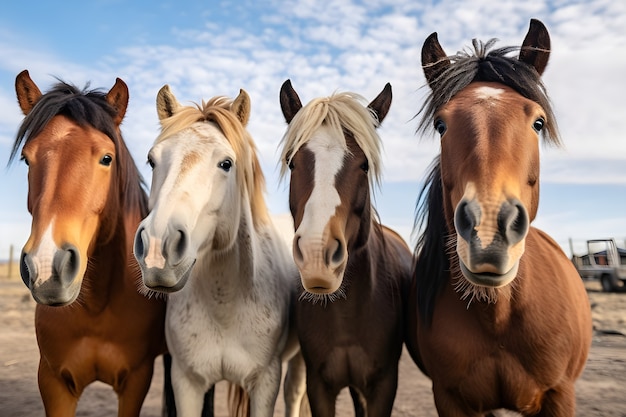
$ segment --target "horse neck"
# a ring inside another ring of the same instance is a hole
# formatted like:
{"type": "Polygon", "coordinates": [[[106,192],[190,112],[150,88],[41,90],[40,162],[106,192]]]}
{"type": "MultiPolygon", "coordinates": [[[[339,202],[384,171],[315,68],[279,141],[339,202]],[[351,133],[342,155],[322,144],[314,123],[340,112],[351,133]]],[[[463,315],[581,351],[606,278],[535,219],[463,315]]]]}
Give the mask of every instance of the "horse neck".
{"type": "Polygon", "coordinates": [[[110,303],[112,298],[122,296],[130,291],[138,293],[140,273],[132,254],[132,242],[134,233],[142,217],[138,211],[133,213],[118,213],[111,238],[104,242],[97,237],[89,259],[89,263],[81,291],[81,297],[86,308],[94,313],[100,312],[110,303]]]}
{"type": "Polygon", "coordinates": [[[377,274],[373,272],[376,267],[377,256],[372,256],[372,253],[382,249],[383,241],[381,226],[370,218],[367,225],[368,230],[365,235],[365,240],[363,244],[358,247],[349,248],[348,256],[348,260],[345,273],[345,277],[349,278],[347,291],[371,291],[376,285],[377,274]],[[353,280],[359,281],[355,289],[349,290],[354,286],[353,280]]]}
{"type": "Polygon", "coordinates": [[[197,264],[193,269],[195,277],[191,281],[201,286],[208,285],[208,289],[213,290],[219,286],[221,294],[226,297],[238,297],[247,289],[251,289],[256,276],[255,259],[257,255],[258,237],[255,231],[250,208],[244,205],[242,209],[237,227],[236,237],[232,246],[223,250],[216,250],[208,243],[199,253],[197,264]]]}

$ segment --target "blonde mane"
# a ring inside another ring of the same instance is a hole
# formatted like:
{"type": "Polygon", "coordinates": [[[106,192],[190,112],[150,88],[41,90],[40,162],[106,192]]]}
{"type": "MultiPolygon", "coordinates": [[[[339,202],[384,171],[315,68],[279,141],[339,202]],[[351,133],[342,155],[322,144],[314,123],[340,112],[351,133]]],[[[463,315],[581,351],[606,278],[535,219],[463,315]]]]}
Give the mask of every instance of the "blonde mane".
{"type": "Polygon", "coordinates": [[[288,166],[295,153],[311,139],[317,129],[323,125],[327,126],[334,134],[338,141],[341,141],[343,148],[347,150],[347,144],[345,140],[344,131],[350,132],[368,160],[369,168],[369,175],[373,177],[376,183],[380,185],[381,171],[381,143],[376,129],[379,124],[376,114],[368,108],[365,99],[356,93],[343,92],[334,94],[329,97],[315,99],[299,110],[289,125],[281,142],[283,149],[281,156],[281,168],[280,175],[283,179],[288,166]]]}
{"type": "Polygon", "coordinates": [[[190,127],[195,123],[204,122],[214,123],[222,132],[235,152],[238,170],[237,182],[242,195],[244,189],[248,191],[254,225],[256,227],[267,224],[270,218],[264,196],[265,188],[265,179],[258,158],[255,144],[250,134],[231,110],[233,100],[222,96],[212,97],[207,103],[203,100],[201,105],[194,103],[194,106],[179,106],[171,117],[161,120],[162,129],[154,144],[159,143],[190,127]]]}

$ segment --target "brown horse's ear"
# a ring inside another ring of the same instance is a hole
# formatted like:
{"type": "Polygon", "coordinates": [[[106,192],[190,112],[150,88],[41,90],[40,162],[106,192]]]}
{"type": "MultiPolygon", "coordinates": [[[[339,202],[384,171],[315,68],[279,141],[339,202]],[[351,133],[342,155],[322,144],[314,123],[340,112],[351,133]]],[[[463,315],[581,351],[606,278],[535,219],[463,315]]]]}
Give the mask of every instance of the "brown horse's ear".
{"type": "Polygon", "coordinates": [[[302,108],[302,104],[296,92],[293,88],[289,79],[282,84],[280,92],[280,101],[281,109],[287,123],[289,124],[298,111],[302,108]]]}
{"type": "Polygon", "coordinates": [[[128,88],[125,82],[121,78],[116,78],[116,82],[109,92],[107,93],[106,98],[107,102],[116,110],[116,115],[114,121],[117,125],[121,124],[126,112],[129,99],[129,93],[128,88]]]}
{"type": "Polygon", "coordinates": [[[173,93],[171,91],[169,85],[165,84],[159,91],[157,95],[156,104],[158,116],[160,121],[162,121],[172,116],[176,112],[180,105],[173,93]]]}
{"type": "Polygon", "coordinates": [[[376,115],[378,120],[378,124],[382,123],[388,112],[392,101],[392,88],[390,83],[387,83],[384,88],[379,95],[367,106],[374,111],[376,115]]]}
{"type": "Polygon", "coordinates": [[[28,70],[24,70],[17,75],[15,83],[16,93],[19,105],[24,115],[28,115],[39,99],[42,95],[40,90],[30,77],[28,70]]]}
{"type": "Polygon", "coordinates": [[[540,21],[536,19],[531,19],[529,30],[522,44],[519,56],[519,60],[528,64],[535,68],[539,75],[542,75],[548,63],[551,44],[549,34],[544,24],[540,21]]]}
{"type": "Polygon", "coordinates": [[[251,110],[250,98],[246,91],[240,88],[240,92],[236,99],[233,102],[231,106],[231,110],[235,113],[241,124],[245,127],[248,123],[251,110]]]}
{"type": "Polygon", "coordinates": [[[436,32],[433,32],[425,41],[423,45],[421,54],[422,66],[426,80],[432,88],[435,82],[438,78],[450,65],[450,61],[445,52],[438,41],[438,37],[436,32]]]}

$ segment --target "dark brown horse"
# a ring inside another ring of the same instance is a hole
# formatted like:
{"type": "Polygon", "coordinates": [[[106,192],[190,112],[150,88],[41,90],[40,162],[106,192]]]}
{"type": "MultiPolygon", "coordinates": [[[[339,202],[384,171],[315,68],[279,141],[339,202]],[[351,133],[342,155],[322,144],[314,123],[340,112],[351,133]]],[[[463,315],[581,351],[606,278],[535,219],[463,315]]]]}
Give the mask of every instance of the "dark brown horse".
{"type": "Polygon", "coordinates": [[[118,416],[138,416],[151,381],[155,358],[166,351],[164,331],[165,301],[141,293],[141,274],[132,253],[133,238],[137,225],[147,213],[147,199],[140,175],[122,138],[119,127],[127,108],[129,90],[120,78],[108,93],[81,90],[61,81],[44,95],[32,80],[26,70],[16,78],[16,89],[19,105],[26,116],[18,132],[11,156],[12,161],[22,147],[21,158],[29,167],[28,209],[32,216],[31,234],[22,251],[20,270],[22,278],[36,301],[35,326],[40,353],[38,383],[47,416],[74,416],[79,396],[87,385],[97,380],[111,385],[119,398],[118,416]]]}
{"type": "Polygon", "coordinates": [[[316,99],[303,107],[290,82],[286,80],[279,95],[282,111],[289,126],[283,140],[282,173],[289,167],[291,174],[289,203],[294,222],[293,256],[300,273],[304,292],[296,307],[296,319],[301,347],[307,368],[307,389],[313,416],[334,416],[336,397],[342,388],[350,387],[358,414],[365,413],[371,416],[390,416],[397,387],[398,361],[402,350],[403,298],[410,280],[412,255],[405,242],[394,232],[379,223],[370,199],[370,185],[380,178],[380,139],[375,129],[387,114],[391,101],[391,88],[389,84],[367,107],[356,94],[344,93],[316,99]]]}
{"type": "Polygon", "coordinates": [[[544,233],[530,226],[537,212],[539,192],[539,136],[554,144],[559,144],[557,126],[540,77],[548,62],[550,43],[548,32],[541,22],[532,20],[518,57],[509,57],[514,48],[491,49],[493,41],[483,44],[474,40],[475,54],[463,53],[450,57],[445,55],[434,32],[425,42],[422,51],[422,65],[432,93],[423,108],[422,131],[433,125],[441,137],[441,154],[435,161],[419,200],[421,223],[424,228],[416,250],[416,263],[409,307],[406,345],[417,364],[432,380],[436,407],[441,416],[481,416],[503,407],[526,415],[573,416],[575,408],[574,383],[585,365],[591,338],[590,306],[584,287],[572,264],[556,243],[544,233]]]}

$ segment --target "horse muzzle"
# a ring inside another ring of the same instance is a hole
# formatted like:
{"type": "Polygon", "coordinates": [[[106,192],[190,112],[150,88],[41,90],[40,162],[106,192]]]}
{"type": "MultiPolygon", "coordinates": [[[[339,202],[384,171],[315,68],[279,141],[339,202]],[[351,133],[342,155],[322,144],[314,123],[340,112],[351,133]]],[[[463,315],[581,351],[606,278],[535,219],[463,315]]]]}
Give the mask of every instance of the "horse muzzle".
{"type": "Polygon", "coordinates": [[[34,299],[37,303],[52,306],[62,306],[70,304],[78,297],[82,281],[80,253],[74,245],[68,244],[61,249],[56,250],[52,256],[52,262],[47,262],[45,256],[36,256],[23,250],[20,262],[20,275],[25,285],[29,288],[34,299]]]}
{"type": "Polygon", "coordinates": [[[180,291],[186,283],[196,262],[196,258],[188,253],[189,245],[188,234],[182,230],[178,229],[169,234],[163,239],[152,238],[142,224],[136,232],[134,244],[134,255],[141,269],[144,285],[152,290],[165,293],[180,291]]]}

